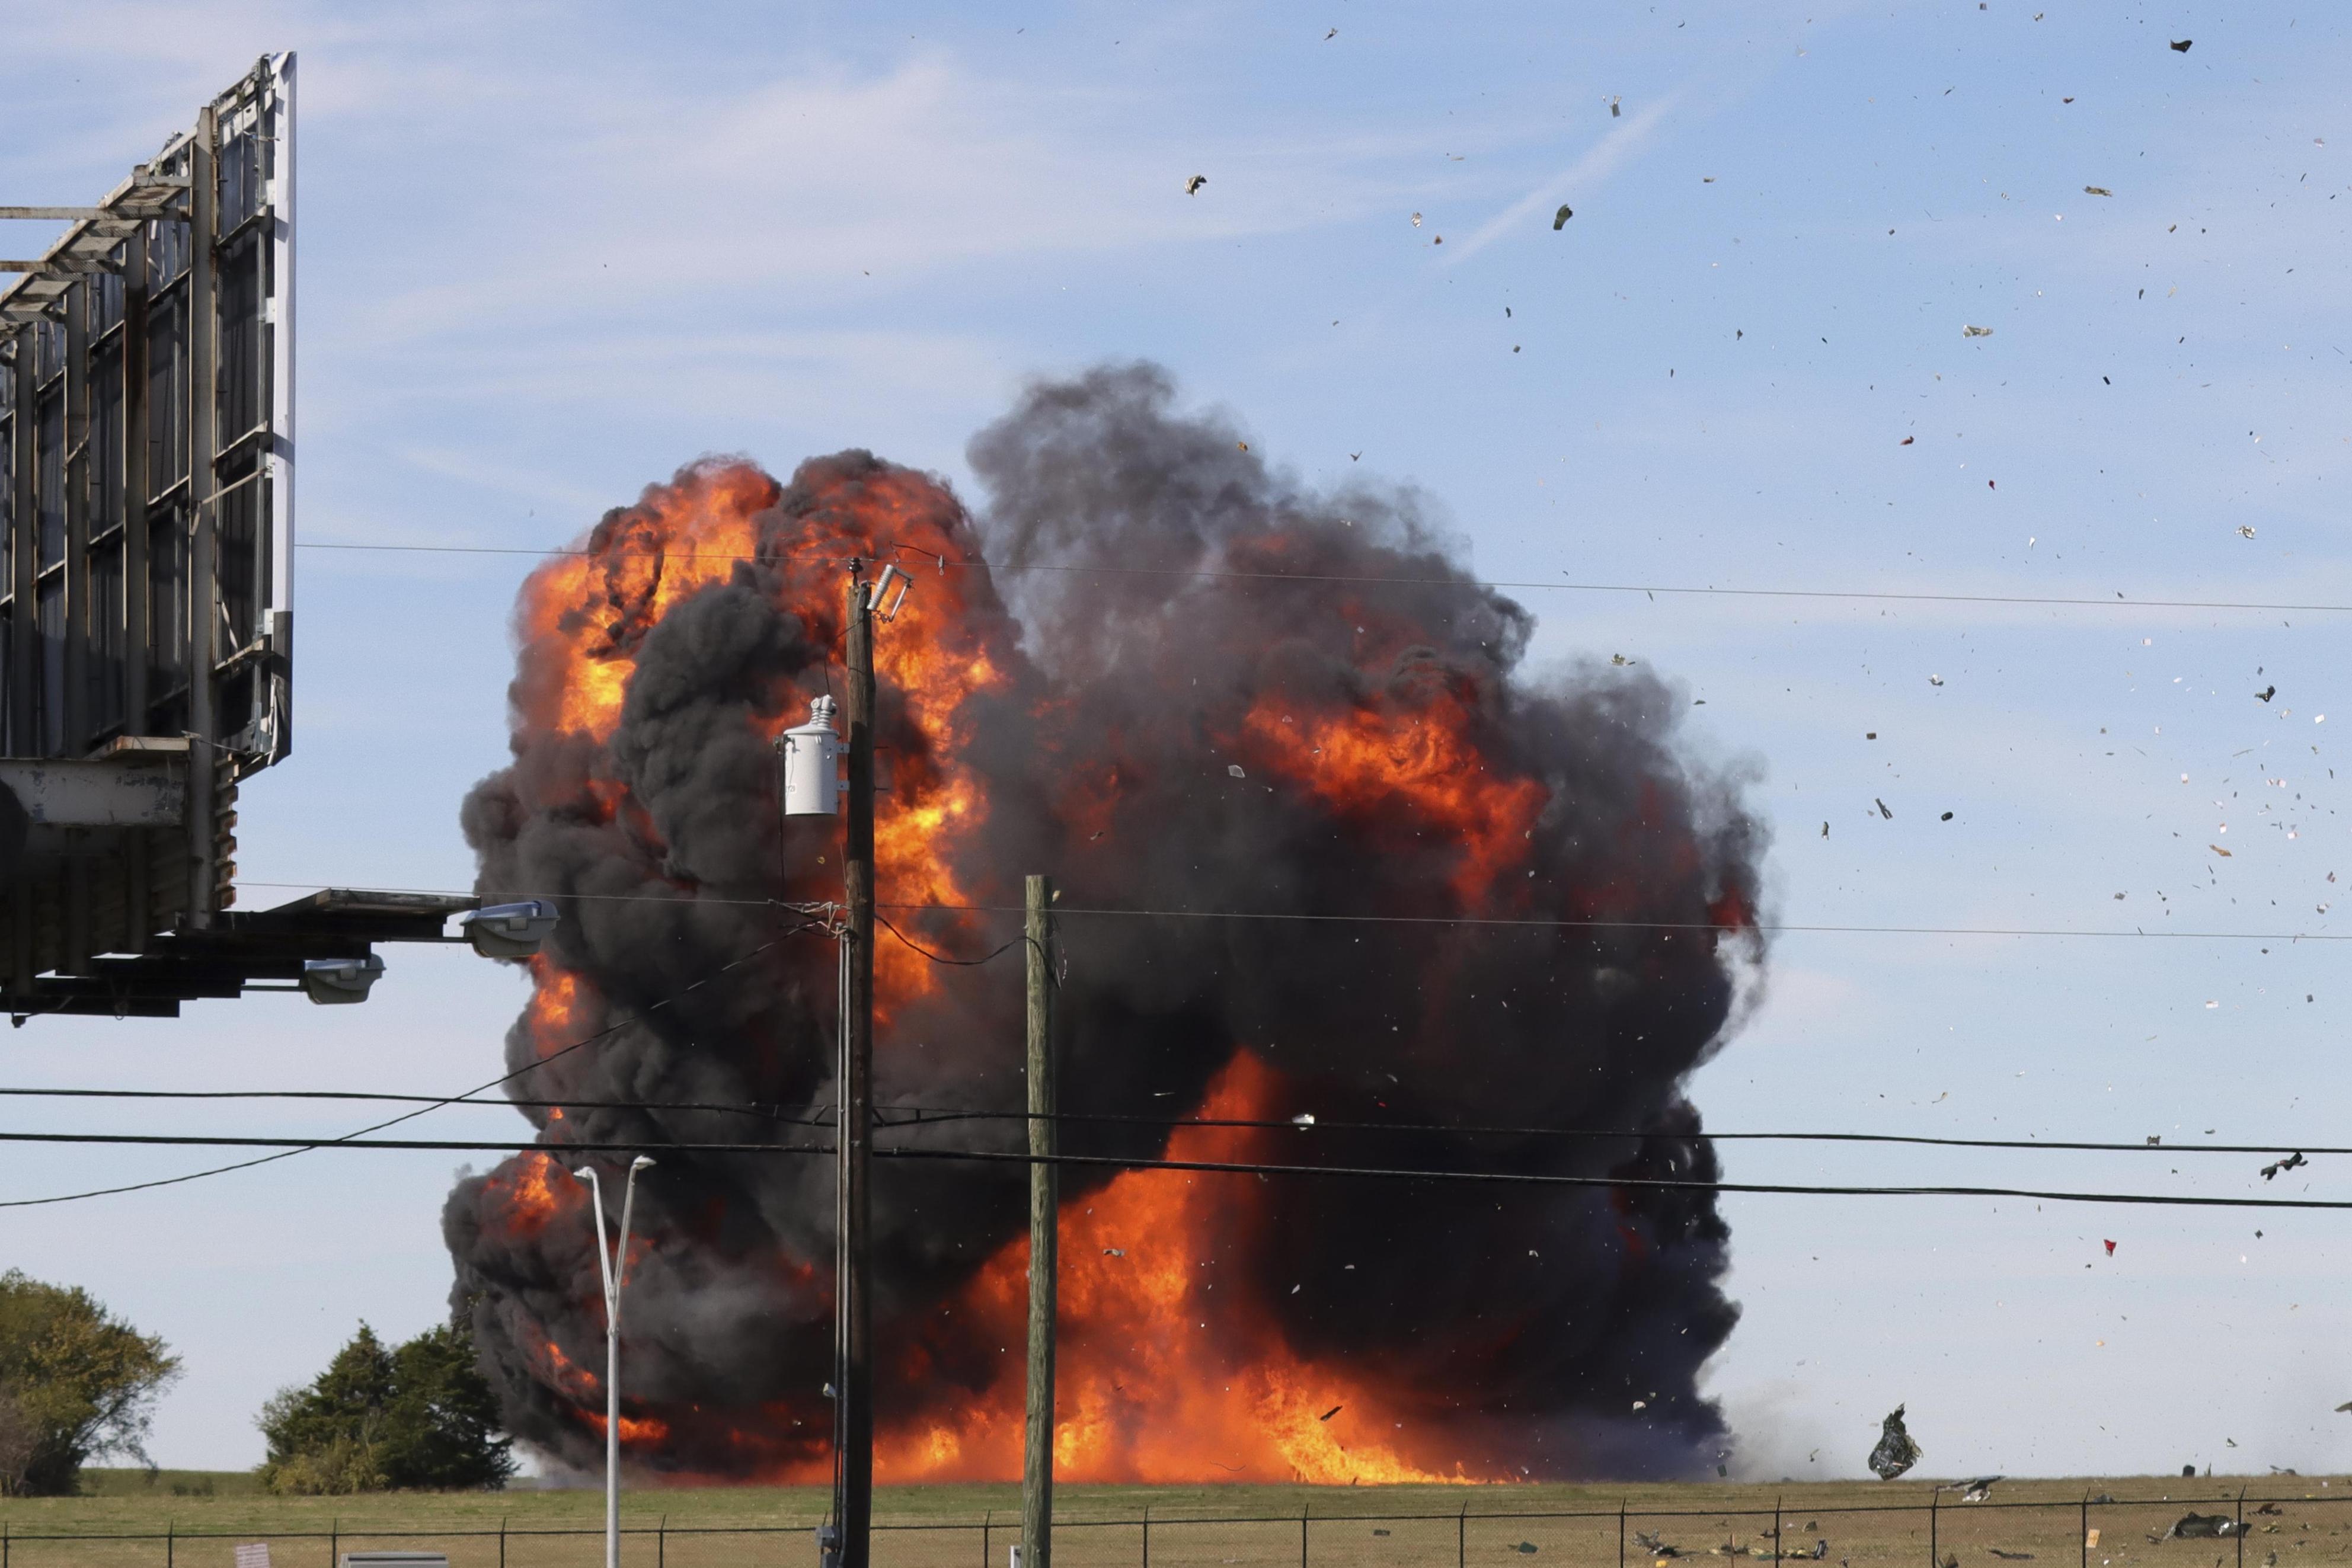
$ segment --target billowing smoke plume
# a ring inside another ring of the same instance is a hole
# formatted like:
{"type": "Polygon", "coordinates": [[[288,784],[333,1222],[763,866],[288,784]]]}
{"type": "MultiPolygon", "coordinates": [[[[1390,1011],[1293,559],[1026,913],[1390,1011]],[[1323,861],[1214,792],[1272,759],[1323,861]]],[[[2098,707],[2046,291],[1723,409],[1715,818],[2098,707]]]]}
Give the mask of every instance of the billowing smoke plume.
{"type": "MultiPolygon", "coordinates": [[[[809,461],[784,485],[740,461],[699,463],[599,523],[582,555],[542,567],[521,595],[512,763],[479,784],[463,809],[486,895],[555,894],[565,916],[506,1048],[518,1069],[610,1028],[515,1082],[548,1145],[599,1140],[822,1142],[831,1088],[835,950],[780,904],[839,896],[836,824],[779,819],[772,737],[838,681],[846,558],[897,559],[917,576],[903,612],[881,629],[879,891],[894,936],[878,937],[877,1092],[883,1106],[1001,1111],[1022,1106],[1020,955],[950,968],[914,951],[975,959],[1011,938],[1024,873],[1049,872],[1061,888],[1063,1093],[1064,1132],[1069,1153],[1708,1178],[1717,1166],[1680,1084],[1717,1045],[1754,962],[1760,831],[1727,779],[1677,747],[1678,696],[1643,667],[1522,674],[1531,615],[1467,579],[1459,550],[1408,495],[1360,484],[1322,496],[1272,470],[1219,419],[1178,416],[1165,376],[1139,365],[1036,386],[969,448],[988,507],[976,521],[940,481],[856,452],[809,461]],[[1407,1124],[1414,1132],[1154,1126],[1198,1115],[1407,1124]],[[1600,1138],[1429,1130],[1493,1125],[1624,1131],[1600,1138]]],[[[1694,1381],[1737,1317],[1720,1291],[1728,1232],[1703,1193],[1066,1169],[1062,1474],[1077,1479],[1355,1479],[1675,1475],[1713,1464],[1722,1423],[1694,1381]]],[[[831,1161],[782,1154],[667,1155],[641,1184],[625,1322],[625,1443],[645,1468],[685,1476],[813,1478],[829,1467],[831,1161]]],[[[877,1165],[878,1469],[886,1480],[1018,1473],[1025,1176],[1019,1166],[914,1158],[877,1165]]],[[[585,1193],[557,1160],[533,1153],[457,1186],[444,1217],[457,1282],[516,1435],[561,1461],[589,1465],[601,1448],[603,1316],[585,1193]]],[[[1020,1121],[953,1121],[885,1133],[883,1144],[1013,1150],[1020,1121]]]]}

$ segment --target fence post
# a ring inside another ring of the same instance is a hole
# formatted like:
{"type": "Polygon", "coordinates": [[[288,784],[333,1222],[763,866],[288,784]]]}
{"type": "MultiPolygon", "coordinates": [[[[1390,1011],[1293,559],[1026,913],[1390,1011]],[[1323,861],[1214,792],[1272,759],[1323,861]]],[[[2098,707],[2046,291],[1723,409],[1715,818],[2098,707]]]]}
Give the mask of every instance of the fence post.
{"type": "Polygon", "coordinates": [[[174,1522],[167,1517],[166,1542],[167,1546],[166,1568],[173,1568],[175,1550],[174,1522]]]}
{"type": "Polygon", "coordinates": [[[1931,1493],[1930,1525],[1930,1568],[1941,1568],[1938,1548],[1937,1524],[1941,1489],[1940,1487],[1931,1493]]]}
{"type": "Polygon", "coordinates": [[[508,1518],[502,1514],[499,1537],[499,1568],[506,1568],[507,1561],[507,1538],[508,1518]]]}
{"type": "MultiPolygon", "coordinates": [[[[1147,1502],[1144,1509],[1142,1526],[1142,1568],[1150,1568],[1150,1506],[1147,1502]]],[[[0,1568],[5,1568],[5,1564],[0,1564],[0,1568]]]]}
{"type": "Polygon", "coordinates": [[[982,1568],[989,1568],[992,1555],[992,1509],[984,1511],[983,1532],[983,1555],[982,1568]]]}
{"type": "Polygon", "coordinates": [[[666,1568],[666,1530],[667,1517],[666,1512],[660,1516],[657,1527],[657,1568],[666,1568]]]}
{"type": "Polygon", "coordinates": [[[1457,1568],[1464,1568],[1466,1563],[1466,1497],[1457,1521],[1457,1568]]]}
{"type": "Polygon", "coordinates": [[[1300,1568],[1307,1568],[1308,1555],[1308,1516],[1311,1507],[1311,1501],[1302,1506],[1300,1568]]]}
{"type": "Polygon", "coordinates": [[[2238,1568],[2243,1568],[2244,1552],[2243,1531],[2243,1501],[2245,1488],[2242,1483],[2235,1503],[2235,1521],[2234,1533],[2236,1541],[2236,1553],[2238,1568]]]}
{"type": "Polygon", "coordinates": [[[1626,1501],[1621,1498],[1621,1503],[1617,1541],[1618,1564],[1620,1568],[1626,1568],[1626,1501]]]}
{"type": "Polygon", "coordinates": [[[339,1519],[331,1515],[331,1538],[329,1568],[337,1568],[339,1558],[339,1519]]]}
{"type": "Polygon", "coordinates": [[[1776,1495],[1773,1534],[1774,1543],[1773,1560],[1777,1564],[1784,1560],[1784,1548],[1782,1540],[1783,1509],[1781,1497],[1776,1495]]]}
{"type": "Polygon", "coordinates": [[[2088,1494],[2086,1490],[2080,1506],[2081,1510],[2080,1524],[2081,1528],[2080,1545],[2081,1549],[2080,1559],[2081,1568],[2088,1568],[2089,1536],[2088,1515],[2088,1494]]]}

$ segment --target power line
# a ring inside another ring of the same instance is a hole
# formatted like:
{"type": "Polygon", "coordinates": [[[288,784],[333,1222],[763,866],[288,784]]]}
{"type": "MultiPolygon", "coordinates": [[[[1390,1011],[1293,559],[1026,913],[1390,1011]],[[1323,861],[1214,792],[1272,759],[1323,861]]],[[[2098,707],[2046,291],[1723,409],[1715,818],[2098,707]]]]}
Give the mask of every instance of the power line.
{"type": "Polygon", "coordinates": [[[883,1124],[892,1129],[974,1120],[1036,1120],[1160,1126],[1247,1129],[1310,1134],[1340,1130],[1482,1136],[1547,1137],[1586,1140],[1685,1136],[1714,1142],[1813,1142],[2060,1152],[2124,1152],[2146,1155],[2198,1154],[2263,1155],[2291,1152],[2320,1155],[2352,1155],[2352,1148],[2283,1143],[2247,1145],[2133,1143],[2077,1140],[2000,1139],[1884,1134],[1802,1131],[1727,1132],[1706,1129],[1684,1135],[1659,1129],[1591,1129],[1541,1126],[1315,1120],[1308,1124],[1272,1119],[1160,1116],[1097,1113],[964,1110],[908,1105],[878,1105],[876,1110],[913,1114],[910,1120],[883,1124]]]}
{"type": "MultiPolygon", "coordinates": [[[[1055,915],[1105,916],[1543,929],[1642,930],[1722,934],[1751,931],[1769,935],[1911,935],[2003,937],[2260,941],[2286,943],[2352,941],[2352,934],[2095,928],[1959,927],[1850,924],[1757,923],[1728,926],[1707,921],[1657,921],[1452,915],[1379,915],[1125,907],[1055,906],[1055,915]]],[[[698,895],[616,894],[488,890],[479,896],[516,900],[527,899],[672,903],[691,905],[790,908],[784,901],[698,895]]],[[[1022,915],[1023,906],[964,904],[884,902],[876,907],[904,912],[1022,915]]],[[[333,885],[320,882],[240,881],[241,887],[313,888],[333,885]]],[[[479,890],[399,888],[379,891],[472,896],[479,890]]],[[[986,960],[941,960],[966,964],[986,960]]]]}
{"type": "MultiPolygon", "coordinates": [[[[876,1146],[877,1158],[934,1159],[1025,1165],[1042,1163],[1126,1170],[1164,1170],[1220,1174],[1464,1182],[1475,1184],[1817,1197],[1982,1197],[2110,1205],[2320,1210],[2352,1210],[2352,1201],[2070,1191],[1966,1186],[1857,1186],[1704,1181],[1672,1178],[1427,1168],[1311,1165],[876,1146]]],[[[0,1143],[110,1145],[268,1147],[290,1154],[314,1150],[376,1150],[562,1154],[662,1152],[675,1154],[820,1155],[835,1153],[831,1145],[746,1143],[667,1143],[652,1140],[604,1140],[568,1144],[504,1141],[342,1138],[311,1139],[210,1135],[0,1132],[0,1143]]]]}
{"type": "MultiPolygon", "coordinates": [[[[1192,1127],[1276,1131],[1287,1133],[1361,1132],[1606,1140],[1685,1135],[1656,1129],[1570,1128],[1538,1125],[1343,1121],[1318,1119],[1306,1125],[1288,1120],[1066,1112],[1047,1113],[878,1103],[874,1110],[906,1119],[877,1122],[882,1131],[963,1122],[1050,1120],[1061,1123],[1129,1124],[1174,1129],[1192,1127]]],[[[445,1097],[383,1092],[302,1090],[163,1090],[0,1086],[0,1097],[118,1099],[166,1101],[291,1100],[378,1102],[488,1108],[555,1108],[570,1111],[700,1112],[744,1114],[791,1125],[831,1127],[829,1113],[793,1115],[775,1106],[753,1103],[445,1097]]],[[[2352,1146],[2328,1146],[2284,1141],[2259,1145],[1979,1138],[1868,1133],[1704,1130],[1686,1135],[1713,1142],[1812,1142],[2054,1152],[2116,1152],[2161,1155],[2184,1154],[2352,1155],[2352,1146]]]]}
{"type": "MultiPolygon", "coordinates": [[[[355,1145],[352,1141],[429,1113],[435,1108],[485,1092],[619,1030],[698,988],[772,947],[777,941],[769,942],[683,988],[676,997],[661,998],[634,1017],[621,1019],[531,1062],[469,1090],[361,1129],[342,1138],[312,1142],[254,1159],[173,1176],[103,1188],[40,1197],[0,1200],[0,1208],[45,1206],[168,1186],[250,1168],[290,1157],[310,1148],[355,1145]]],[[[7,1134],[20,1142],[36,1134],[7,1134]]]]}
{"type": "Polygon", "coordinates": [[[184,1101],[274,1100],[416,1103],[433,1107],[639,1111],[685,1111],[741,1114],[793,1124],[830,1125],[830,1119],[797,1117],[773,1106],[754,1103],[739,1103],[499,1098],[478,1099],[471,1095],[447,1096],[385,1092],[309,1090],[154,1090],[0,1086],[0,1097],[70,1098],[184,1101]]]}
{"type": "MultiPolygon", "coordinates": [[[[1209,569],[1091,566],[1028,562],[994,562],[977,558],[949,559],[916,550],[924,559],[940,562],[941,568],[984,569],[994,572],[1161,577],[1213,580],[1588,592],[1630,594],[2128,609],[2180,609],[2271,612],[2352,613],[2352,604],[2169,599],[2130,599],[2118,591],[2113,600],[2095,597],[1698,586],[1689,585],[1473,579],[1454,577],[1226,570],[1209,569]]],[[[573,547],[498,547],[344,542],[304,540],[296,548],[325,550],[517,556],[600,559],[711,560],[845,566],[852,558],[776,552],[763,554],[694,551],[604,551],[573,547]]]]}

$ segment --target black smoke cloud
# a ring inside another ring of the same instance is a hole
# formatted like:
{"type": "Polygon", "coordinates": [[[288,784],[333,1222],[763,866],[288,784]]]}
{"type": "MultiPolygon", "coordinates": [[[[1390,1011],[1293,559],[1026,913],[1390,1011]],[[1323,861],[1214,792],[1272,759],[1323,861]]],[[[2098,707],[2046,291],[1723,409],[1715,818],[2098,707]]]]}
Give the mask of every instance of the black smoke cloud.
{"type": "MultiPolygon", "coordinates": [[[[983,653],[995,674],[944,733],[886,680],[880,716],[891,812],[919,810],[961,775],[982,784],[985,821],[936,847],[971,904],[1017,904],[1024,873],[1052,872],[1069,910],[1244,911],[1264,918],[1065,916],[1065,1110],[1163,1117],[1192,1107],[1238,1049],[1274,1069],[1277,1117],[1633,1131],[1600,1138],[1325,1131],[1270,1146],[1286,1160],[1710,1178],[1717,1159],[1680,1085],[1719,1045],[1761,951],[1754,925],[1763,831],[1740,802],[1738,775],[1696,762],[1675,731],[1684,699],[1645,669],[1585,665],[1542,679],[1522,670],[1533,617],[1466,577],[1463,553],[1413,494],[1361,483],[1321,495],[1269,468],[1222,419],[1179,414],[1165,374],[1139,364],[1035,385],[968,450],[988,506],[975,521],[940,484],[856,451],[804,463],[788,486],[713,461],[603,520],[591,552],[658,551],[660,513],[718,486],[751,486],[757,557],[654,614],[642,575],[593,579],[560,630],[635,661],[617,726],[604,743],[549,723],[550,649],[528,625],[519,656],[513,762],[478,785],[462,810],[485,894],[557,893],[565,916],[548,956],[588,988],[553,1045],[619,1026],[517,1081],[518,1096],[581,1103],[557,1122],[531,1110],[547,1141],[812,1141],[811,1128],[725,1110],[583,1109],[597,1101],[753,1106],[814,1118],[830,1103],[834,949],[772,902],[837,895],[834,835],[777,818],[770,733],[824,689],[839,625],[839,556],[897,545],[997,570],[923,568],[908,612],[954,653],[983,653]],[[1358,715],[1405,774],[1444,758],[1475,791],[1466,819],[1405,788],[1334,795],[1291,736],[1358,715]],[[1339,914],[1416,917],[1376,924],[1277,918],[1339,914]],[[1444,924],[1453,915],[1572,924],[1444,924]]],[[[1707,1195],[1650,1190],[1227,1178],[1255,1220],[1235,1228],[1219,1274],[1303,1356],[1347,1365],[1412,1426],[1415,1460],[1541,1477],[1667,1476],[1712,1465],[1724,1430],[1696,1379],[1738,1316],[1721,1291],[1729,1234],[1707,1195]]],[[[634,1451],[656,1470],[746,1477],[823,1461],[828,1421],[831,1163],[808,1157],[677,1155],[643,1185],[627,1311],[628,1409],[668,1428],[634,1451]]],[[[444,1213],[457,1284],[516,1435],[562,1462],[592,1464],[602,1321],[586,1209],[565,1191],[550,1217],[521,1202],[514,1163],[457,1187],[444,1213]]],[[[1026,1218],[1018,1166],[885,1161],[877,1177],[881,1424],[979,1397],[1002,1373],[1000,1345],[938,1310],[1026,1218]]],[[[956,968],[893,1009],[878,1040],[879,1099],[939,1106],[1019,1105],[1019,970],[956,968]]],[[[924,946],[975,956],[1011,934],[982,917],[903,910],[892,917],[924,946]]],[[[1165,1134],[1133,1123],[1075,1124],[1068,1151],[1149,1156],[1165,1134]]],[[[959,1123],[904,1135],[933,1145],[1011,1149],[1019,1124],[959,1123]]],[[[526,1017],[508,1035],[510,1067],[547,1048],[526,1017]]],[[[1100,1181],[1069,1174],[1066,1203],[1100,1181]]]]}

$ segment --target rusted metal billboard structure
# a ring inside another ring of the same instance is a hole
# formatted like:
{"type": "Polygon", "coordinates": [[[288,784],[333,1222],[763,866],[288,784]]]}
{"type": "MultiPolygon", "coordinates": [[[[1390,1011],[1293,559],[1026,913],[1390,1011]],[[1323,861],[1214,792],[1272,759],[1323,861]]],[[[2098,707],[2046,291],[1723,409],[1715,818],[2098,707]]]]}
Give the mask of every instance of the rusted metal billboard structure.
{"type": "Polygon", "coordinates": [[[469,899],[335,891],[255,915],[233,910],[238,783],[289,757],[292,743],[296,187],[295,57],[286,53],[264,58],[93,206],[0,208],[0,219],[60,222],[63,232],[36,257],[0,260],[0,1005],[16,1019],[53,1012],[173,1015],[183,1000],[262,988],[308,988],[315,999],[358,999],[376,971],[372,940],[436,940],[469,899]]]}

